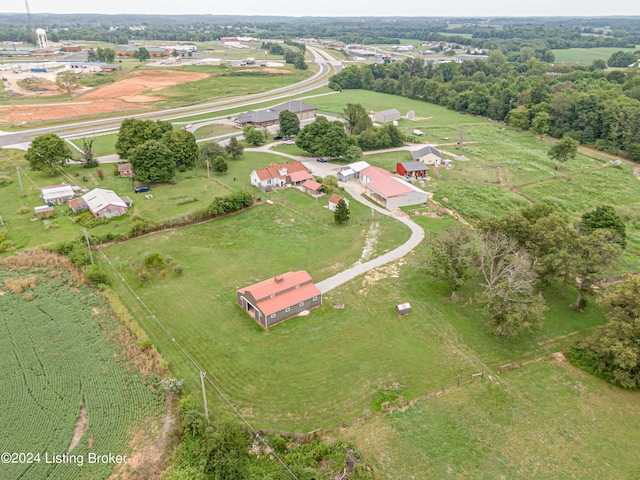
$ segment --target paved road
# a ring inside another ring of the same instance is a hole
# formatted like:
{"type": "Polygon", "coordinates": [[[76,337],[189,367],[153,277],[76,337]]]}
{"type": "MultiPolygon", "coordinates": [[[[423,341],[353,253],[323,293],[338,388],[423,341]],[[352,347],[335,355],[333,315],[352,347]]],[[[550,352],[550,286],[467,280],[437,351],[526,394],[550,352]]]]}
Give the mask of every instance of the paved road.
{"type": "Polygon", "coordinates": [[[275,100],[289,97],[293,94],[303,93],[327,84],[330,71],[329,63],[338,62],[327,54],[312,47],[307,48],[314,56],[314,62],[320,64],[320,71],[310,78],[289,86],[278,88],[265,93],[244,96],[239,98],[229,99],[189,106],[150,112],[134,114],[113,118],[73,123],[18,132],[0,132],[0,147],[23,148],[36,136],[48,133],[72,133],[76,135],[84,135],[95,133],[99,129],[104,130],[117,127],[125,119],[130,117],[169,120],[176,120],[201,113],[212,113],[238,107],[249,107],[258,102],[269,100],[275,100]]]}
{"type": "Polygon", "coordinates": [[[374,259],[364,263],[356,265],[335,275],[315,284],[323,294],[371,270],[396,260],[406,255],[422,242],[425,234],[421,227],[409,219],[401,216],[396,215],[368,201],[346,183],[340,182],[340,186],[344,188],[355,200],[385,215],[389,216],[406,225],[411,229],[411,236],[407,242],[393,250],[374,259]]]}

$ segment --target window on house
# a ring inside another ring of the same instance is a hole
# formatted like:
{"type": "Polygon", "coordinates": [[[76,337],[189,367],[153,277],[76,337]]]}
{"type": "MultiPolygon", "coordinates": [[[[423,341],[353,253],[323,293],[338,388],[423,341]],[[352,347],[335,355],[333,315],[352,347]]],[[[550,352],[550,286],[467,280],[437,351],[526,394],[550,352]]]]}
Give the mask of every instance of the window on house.
{"type": "Polygon", "coordinates": [[[297,290],[300,286],[301,285],[296,285],[295,287],[297,290]]]}
{"type": "Polygon", "coordinates": [[[273,314],[269,317],[271,318],[275,318],[276,316],[276,314],[273,314]]]}
{"type": "Polygon", "coordinates": [[[318,297],[316,295],[314,298],[313,296],[313,301],[316,301],[318,297]]]}
{"type": "Polygon", "coordinates": [[[299,306],[303,307],[301,306],[304,306],[304,302],[300,302],[299,305],[299,306]]]}
{"type": "Polygon", "coordinates": [[[274,298],[275,296],[275,294],[271,294],[270,297],[270,298],[274,298]]]}
{"type": "Polygon", "coordinates": [[[289,307],[285,309],[285,312],[290,312],[290,308],[289,307]]]}

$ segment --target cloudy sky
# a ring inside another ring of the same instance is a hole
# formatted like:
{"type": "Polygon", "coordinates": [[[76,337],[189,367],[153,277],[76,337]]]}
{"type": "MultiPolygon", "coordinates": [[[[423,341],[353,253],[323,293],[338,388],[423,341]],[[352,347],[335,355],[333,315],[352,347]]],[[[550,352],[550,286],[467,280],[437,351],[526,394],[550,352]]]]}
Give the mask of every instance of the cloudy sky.
{"type": "MultiPolygon", "coordinates": [[[[296,2],[291,0],[243,0],[239,1],[171,0],[140,1],[122,0],[94,1],[78,0],[29,0],[31,13],[105,13],[109,14],[136,13],[177,14],[220,14],[310,16],[473,16],[477,17],[498,16],[591,16],[640,15],[640,2],[636,0],[544,0],[524,1],[502,0],[408,1],[396,3],[379,0],[321,0],[296,2]]],[[[2,0],[1,12],[26,12],[24,2],[20,0],[2,0]]]]}

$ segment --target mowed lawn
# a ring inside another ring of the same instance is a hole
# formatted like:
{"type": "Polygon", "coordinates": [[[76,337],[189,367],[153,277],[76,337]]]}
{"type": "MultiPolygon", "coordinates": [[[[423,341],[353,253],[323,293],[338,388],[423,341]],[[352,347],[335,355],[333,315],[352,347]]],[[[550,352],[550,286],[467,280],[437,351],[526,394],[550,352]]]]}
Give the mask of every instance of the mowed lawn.
{"type": "Polygon", "coordinates": [[[590,64],[595,60],[604,60],[605,62],[610,58],[612,54],[619,51],[628,52],[632,52],[635,50],[631,48],[605,47],[599,47],[597,48],[580,48],[558,49],[552,50],[556,63],[590,64]]]}
{"type": "Polygon", "coordinates": [[[640,396],[611,386],[566,363],[546,359],[493,378],[453,389],[442,395],[421,400],[411,409],[382,418],[374,418],[343,431],[343,438],[354,441],[363,453],[380,471],[381,477],[390,480],[436,478],[467,479],[519,478],[554,479],[564,478],[623,479],[637,478],[638,470],[636,450],[640,439],[640,396]]]}

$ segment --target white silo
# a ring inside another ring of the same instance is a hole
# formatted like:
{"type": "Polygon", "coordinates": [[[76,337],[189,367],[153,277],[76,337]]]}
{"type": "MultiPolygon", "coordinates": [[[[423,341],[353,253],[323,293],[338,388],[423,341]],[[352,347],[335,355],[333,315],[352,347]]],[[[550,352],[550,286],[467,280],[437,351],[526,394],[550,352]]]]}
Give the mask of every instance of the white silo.
{"type": "Polygon", "coordinates": [[[36,33],[38,45],[40,49],[44,49],[48,48],[48,41],[45,29],[39,28],[37,30],[36,28],[36,33]]]}

